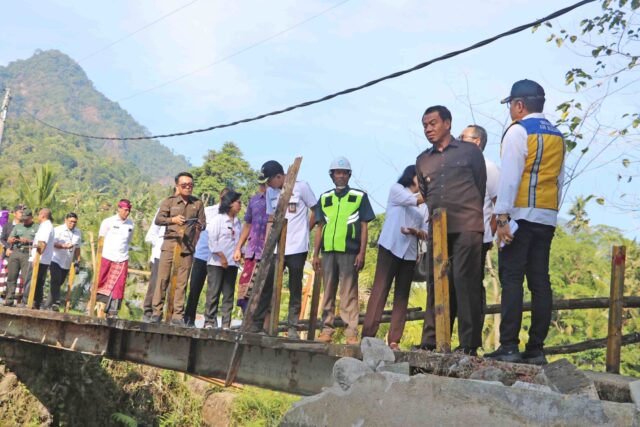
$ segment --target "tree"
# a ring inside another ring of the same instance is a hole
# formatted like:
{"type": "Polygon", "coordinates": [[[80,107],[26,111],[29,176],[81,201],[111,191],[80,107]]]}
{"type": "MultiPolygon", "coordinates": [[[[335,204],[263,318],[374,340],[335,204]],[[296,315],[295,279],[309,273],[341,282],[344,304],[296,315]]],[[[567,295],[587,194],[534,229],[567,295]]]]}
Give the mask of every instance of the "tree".
{"type": "Polygon", "coordinates": [[[191,172],[194,176],[195,183],[194,194],[211,198],[217,198],[220,192],[223,188],[228,187],[243,194],[243,199],[246,201],[257,190],[257,180],[258,172],[252,169],[249,163],[243,158],[243,154],[237,145],[232,142],[225,142],[220,151],[210,150],[205,157],[204,162],[202,166],[193,168],[191,172]]]}
{"type": "MultiPolygon", "coordinates": [[[[624,184],[630,184],[640,171],[637,167],[640,159],[637,152],[640,148],[637,130],[640,126],[640,117],[636,108],[612,119],[608,112],[616,110],[621,96],[640,92],[640,79],[637,74],[638,56],[638,43],[640,39],[640,20],[638,16],[639,0],[601,0],[601,15],[581,20],[578,32],[556,27],[550,23],[544,24],[553,30],[546,42],[553,42],[559,47],[568,48],[579,57],[586,58],[589,64],[585,67],[574,66],[565,73],[565,83],[574,89],[575,96],[557,106],[560,117],[556,124],[564,132],[568,148],[566,190],[582,175],[615,162],[623,166],[617,174],[618,188],[607,195],[606,202],[612,206],[624,210],[637,211],[640,197],[629,188],[624,189],[624,184]]],[[[599,197],[595,200],[600,204],[605,204],[605,197],[599,197]]]]}
{"type": "Polygon", "coordinates": [[[569,214],[573,216],[567,225],[574,233],[583,230],[589,230],[589,219],[586,210],[586,204],[595,196],[591,195],[586,198],[582,196],[578,196],[575,200],[573,205],[569,211],[569,214]]]}
{"type": "Polygon", "coordinates": [[[49,164],[44,164],[39,167],[33,167],[31,176],[27,175],[27,178],[21,171],[18,176],[18,187],[17,191],[20,200],[32,209],[47,207],[53,209],[56,199],[56,191],[58,187],[57,179],[49,164]]]}

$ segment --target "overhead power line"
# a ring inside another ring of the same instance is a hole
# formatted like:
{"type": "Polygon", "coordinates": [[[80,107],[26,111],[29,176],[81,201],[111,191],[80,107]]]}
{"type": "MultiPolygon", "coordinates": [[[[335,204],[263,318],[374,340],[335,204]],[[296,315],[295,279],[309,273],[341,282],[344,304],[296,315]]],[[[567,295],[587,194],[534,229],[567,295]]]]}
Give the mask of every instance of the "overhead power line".
{"type": "Polygon", "coordinates": [[[151,22],[128,34],[114,41],[91,53],[78,60],[78,62],[82,62],[104,51],[121,42],[146,29],[157,23],[182,10],[195,3],[200,0],[194,0],[170,12],[151,22]]]}
{"type": "Polygon", "coordinates": [[[148,136],[118,137],[109,137],[83,134],[62,129],[41,120],[29,113],[33,118],[42,124],[63,133],[85,138],[101,140],[116,140],[120,141],[154,139],[182,136],[205,132],[230,127],[263,119],[267,117],[279,115],[297,109],[320,103],[373,86],[384,81],[397,78],[404,75],[424,68],[434,63],[442,61],[479,48],[489,44],[497,40],[517,33],[563,15],[571,11],[597,0],[583,0],[575,4],[556,11],[543,18],[519,26],[512,29],[476,43],[466,48],[450,52],[438,57],[416,65],[410,68],[395,72],[368,82],[361,85],[330,94],[320,98],[300,103],[289,107],[252,117],[234,121],[229,123],[215,125],[205,128],[173,133],[148,136]]]}
{"type": "Polygon", "coordinates": [[[197,73],[213,67],[228,60],[264,44],[297,28],[341,6],[350,1],[351,0],[344,0],[316,14],[296,23],[295,24],[241,49],[216,60],[204,66],[149,88],[118,99],[116,102],[120,102],[128,100],[149,92],[156,90],[174,83],[197,73]]]}

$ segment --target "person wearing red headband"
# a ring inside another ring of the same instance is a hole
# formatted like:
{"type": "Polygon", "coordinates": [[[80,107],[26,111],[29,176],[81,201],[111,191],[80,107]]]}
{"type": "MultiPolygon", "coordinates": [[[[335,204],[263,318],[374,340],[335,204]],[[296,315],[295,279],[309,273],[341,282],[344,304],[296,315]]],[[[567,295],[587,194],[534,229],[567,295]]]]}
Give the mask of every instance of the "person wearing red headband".
{"type": "Polygon", "coordinates": [[[104,240],[96,300],[98,304],[103,304],[104,311],[110,317],[116,317],[123,299],[128,269],[129,245],[133,235],[134,225],[129,216],[132,206],[130,201],[126,199],[121,199],[118,204],[118,213],[102,221],[99,232],[99,237],[104,237],[104,240]]]}

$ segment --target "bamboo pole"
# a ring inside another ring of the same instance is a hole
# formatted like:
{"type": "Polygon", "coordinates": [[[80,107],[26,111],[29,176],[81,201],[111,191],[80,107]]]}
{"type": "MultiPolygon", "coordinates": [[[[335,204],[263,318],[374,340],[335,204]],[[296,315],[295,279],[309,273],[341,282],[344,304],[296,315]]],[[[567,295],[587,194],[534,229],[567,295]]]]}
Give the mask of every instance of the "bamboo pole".
{"type": "Polygon", "coordinates": [[[32,309],[34,304],[35,293],[37,285],[37,280],[41,255],[40,251],[42,250],[42,242],[39,242],[38,246],[34,246],[36,249],[33,262],[32,273],[30,282],[30,286],[27,305],[27,308],[32,309]]]}
{"type": "Polygon", "coordinates": [[[308,274],[307,277],[306,282],[303,288],[301,304],[301,308],[299,318],[300,321],[306,318],[306,314],[309,297],[310,297],[312,292],[313,286],[313,274],[308,274]]]}
{"type": "Polygon", "coordinates": [[[76,271],[75,265],[72,263],[69,273],[68,278],[68,283],[66,297],[64,312],[66,313],[70,310],[70,306],[71,294],[72,288],[75,281],[76,271]]]}
{"type": "Polygon", "coordinates": [[[169,294],[168,294],[164,322],[170,322],[173,314],[175,292],[177,284],[177,279],[178,271],[181,261],[181,255],[182,247],[181,243],[185,232],[185,226],[181,226],[178,230],[178,235],[176,245],[174,249],[171,271],[170,280],[169,294]]]}
{"type": "Polygon", "coordinates": [[[272,293],[271,304],[271,311],[269,319],[268,334],[274,336],[278,336],[278,324],[281,302],[281,297],[283,282],[286,241],[287,227],[288,222],[285,217],[283,224],[278,245],[278,260],[276,270],[276,279],[272,293]]]}
{"type": "Polygon", "coordinates": [[[315,339],[315,334],[317,326],[317,319],[320,296],[322,284],[322,271],[320,268],[318,271],[314,271],[313,289],[312,293],[310,313],[310,317],[307,340],[312,341],[315,339]]]}
{"type": "Polygon", "coordinates": [[[447,228],[447,222],[446,209],[436,209],[432,217],[433,225],[433,231],[434,285],[436,332],[436,348],[438,352],[447,353],[451,351],[451,336],[450,313],[449,288],[449,283],[447,271],[448,263],[447,228]]]}
{"type": "Polygon", "coordinates": [[[100,236],[98,239],[97,251],[96,251],[92,285],[90,298],[88,306],[88,314],[93,317],[96,303],[97,293],[99,282],[99,278],[102,258],[102,254],[104,243],[104,236],[100,236]]]}
{"type": "Polygon", "coordinates": [[[622,339],[622,317],[624,286],[624,280],[626,256],[626,246],[613,246],[612,251],[610,299],[606,360],[606,371],[610,373],[619,373],[620,369],[620,359],[622,339]]]}

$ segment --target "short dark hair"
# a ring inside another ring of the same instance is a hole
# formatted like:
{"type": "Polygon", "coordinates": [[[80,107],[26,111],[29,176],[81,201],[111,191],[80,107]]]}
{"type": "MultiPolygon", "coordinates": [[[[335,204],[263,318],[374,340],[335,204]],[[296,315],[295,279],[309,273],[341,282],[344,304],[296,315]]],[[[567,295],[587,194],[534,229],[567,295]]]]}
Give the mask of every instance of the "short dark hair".
{"type": "Polygon", "coordinates": [[[70,213],[66,214],[65,219],[73,218],[78,219],[78,215],[74,212],[68,212],[70,213]]]}
{"type": "Polygon", "coordinates": [[[416,175],[416,166],[414,165],[410,165],[406,167],[397,181],[397,183],[402,185],[404,187],[408,187],[412,185],[413,185],[413,179],[416,175]]]}
{"type": "Polygon", "coordinates": [[[523,103],[525,107],[529,113],[539,113],[543,112],[545,101],[545,97],[525,97],[523,98],[519,98],[523,103]]]}
{"type": "Polygon", "coordinates": [[[481,126],[474,124],[472,124],[467,126],[469,128],[473,128],[475,133],[475,137],[479,138],[480,140],[480,147],[483,152],[485,148],[488,140],[487,131],[481,126]]]}
{"type": "Polygon", "coordinates": [[[185,176],[191,178],[192,180],[194,179],[192,174],[188,172],[179,172],[175,177],[175,184],[178,184],[179,180],[179,178],[185,176]]]}
{"type": "Polygon", "coordinates": [[[218,212],[221,214],[227,214],[230,210],[231,204],[240,199],[241,194],[230,189],[221,199],[219,208],[218,212]]]}
{"type": "Polygon", "coordinates": [[[422,117],[426,116],[425,115],[437,112],[439,116],[443,121],[447,121],[448,120],[451,124],[452,120],[452,116],[451,113],[447,107],[440,105],[436,105],[430,107],[426,109],[422,117]]]}

